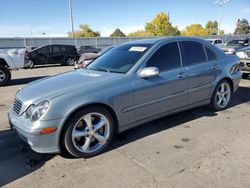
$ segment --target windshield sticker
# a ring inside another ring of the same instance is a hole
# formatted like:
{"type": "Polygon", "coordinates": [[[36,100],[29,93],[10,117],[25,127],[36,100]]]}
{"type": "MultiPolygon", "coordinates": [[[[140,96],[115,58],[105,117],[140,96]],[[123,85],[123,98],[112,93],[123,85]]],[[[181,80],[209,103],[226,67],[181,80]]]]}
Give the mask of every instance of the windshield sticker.
{"type": "Polygon", "coordinates": [[[148,48],[146,47],[134,47],[136,46],[132,47],[128,50],[130,51],[139,52],[143,52],[148,48]]]}

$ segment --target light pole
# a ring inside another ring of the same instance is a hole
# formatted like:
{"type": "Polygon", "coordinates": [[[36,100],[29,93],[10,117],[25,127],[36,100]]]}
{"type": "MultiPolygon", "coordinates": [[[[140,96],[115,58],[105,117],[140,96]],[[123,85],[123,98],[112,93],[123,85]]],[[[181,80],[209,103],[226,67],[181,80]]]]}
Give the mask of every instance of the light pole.
{"type": "Polygon", "coordinates": [[[70,21],[71,29],[72,37],[74,37],[74,33],[73,20],[72,9],[72,5],[71,0],[69,0],[69,7],[70,21]]]}
{"type": "Polygon", "coordinates": [[[220,8],[220,12],[219,25],[217,34],[220,35],[221,24],[222,20],[222,6],[228,2],[230,1],[228,0],[216,0],[212,3],[217,4],[219,4],[220,8]]]}

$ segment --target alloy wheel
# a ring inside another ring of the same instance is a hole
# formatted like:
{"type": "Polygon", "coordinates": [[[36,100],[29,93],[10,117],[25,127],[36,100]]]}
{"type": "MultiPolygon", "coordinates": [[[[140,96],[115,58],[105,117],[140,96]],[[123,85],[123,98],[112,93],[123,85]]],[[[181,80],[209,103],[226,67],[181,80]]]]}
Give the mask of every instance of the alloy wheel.
{"type": "Polygon", "coordinates": [[[231,88],[228,83],[224,82],[219,86],[217,93],[216,94],[216,102],[218,106],[218,107],[223,108],[227,106],[230,100],[231,96],[231,88]]]}
{"type": "Polygon", "coordinates": [[[6,78],[6,73],[4,71],[0,70],[0,82],[3,82],[6,78]]]}
{"type": "Polygon", "coordinates": [[[103,115],[99,113],[89,113],[85,115],[74,125],[72,132],[72,141],[74,145],[77,150],[83,153],[91,153],[95,152],[101,148],[102,146],[106,144],[110,135],[110,124],[106,117],[103,115]]]}

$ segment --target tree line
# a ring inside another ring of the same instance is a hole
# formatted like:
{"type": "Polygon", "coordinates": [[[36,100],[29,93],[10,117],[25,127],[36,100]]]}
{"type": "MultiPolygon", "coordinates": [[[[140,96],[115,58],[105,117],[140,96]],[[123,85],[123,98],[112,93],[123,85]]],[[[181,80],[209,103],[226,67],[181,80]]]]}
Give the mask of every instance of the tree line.
{"type": "MultiPolygon", "coordinates": [[[[127,37],[139,37],[162,36],[176,36],[180,35],[187,36],[204,36],[211,35],[224,34],[224,30],[219,30],[219,25],[217,21],[208,21],[205,27],[198,23],[189,25],[185,27],[181,32],[177,26],[173,26],[169,19],[169,15],[163,12],[157,14],[152,21],[145,24],[145,28],[128,34],[127,37]]],[[[101,33],[97,31],[92,30],[89,25],[85,24],[81,24],[78,30],[74,32],[74,37],[100,37],[101,33]]],[[[247,19],[242,19],[237,22],[234,34],[241,35],[250,34],[250,27],[249,23],[247,19]]],[[[126,37],[125,33],[120,29],[118,28],[109,36],[114,37],[126,37]]],[[[72,36],[72,32],[68,32],[68,36],[72,36]]]]}

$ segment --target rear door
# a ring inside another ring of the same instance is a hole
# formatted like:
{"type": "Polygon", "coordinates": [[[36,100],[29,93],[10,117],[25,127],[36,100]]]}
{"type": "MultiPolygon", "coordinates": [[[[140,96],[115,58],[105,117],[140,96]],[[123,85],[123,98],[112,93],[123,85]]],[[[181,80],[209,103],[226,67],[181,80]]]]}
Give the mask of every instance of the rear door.
{"type": "Polygon", "coordinates": [[[187,105],[187,88],[188,90],[187,72],[186,68],[181,68],[181,59],[179,50],[179,46],[177,42],[173,42],[162,45],[150,58],[146,63],[146,67],[156,67],[160,70],[160,75],[155,77],[144,79],[137,77],[134,83],[135,91],[135,104],[136,120],[138,121],[155,116],[159,115],[166,112],[180,108],[187,105]]]}
{"type": "Polygon", "coordinates": [[[53,45],[52,48],[52,52],[53,54],[52,59],[52,63],[54,64],[61,63],[59,64],[64,63],[65,52],[66,50],[64,46],[58,45],[53,45]]]}
{"type": "Polygon", "coordinates": [[[189,90],[188,93],[188,103],[189,105],[206,100],[211,98],[215,82],[219,76],[221,72],[219,64],[216,56],[214,52],[208,47],[203,46],[201,43],[193,41],[182,41],[181,46],[183,57],[183,65],[187,67],[189,76],[188,83],[189,90]]]}

